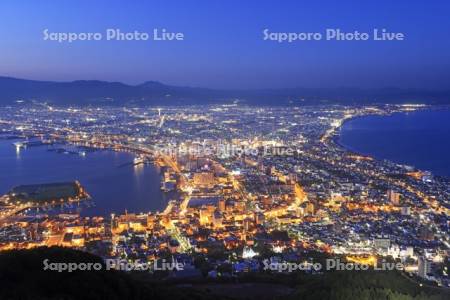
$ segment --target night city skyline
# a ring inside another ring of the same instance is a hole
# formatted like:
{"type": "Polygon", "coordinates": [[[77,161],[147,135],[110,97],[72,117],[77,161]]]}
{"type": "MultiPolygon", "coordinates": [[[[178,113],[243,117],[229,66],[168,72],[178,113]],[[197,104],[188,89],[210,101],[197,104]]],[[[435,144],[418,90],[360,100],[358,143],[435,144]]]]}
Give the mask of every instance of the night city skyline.
{"type": "Polygon", "coordinates": [[[0,0],[0,273],[0,299],[105,299],[324,300],[450,300],[450,1],[388,1],[162,0],[64,0],[54,1],[0,0]]]}

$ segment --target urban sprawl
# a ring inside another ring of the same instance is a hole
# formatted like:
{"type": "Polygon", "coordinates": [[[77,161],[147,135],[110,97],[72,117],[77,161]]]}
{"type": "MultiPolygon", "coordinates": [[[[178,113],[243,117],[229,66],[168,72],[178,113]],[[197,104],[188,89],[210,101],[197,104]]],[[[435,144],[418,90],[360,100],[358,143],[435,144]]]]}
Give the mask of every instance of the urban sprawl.
{"type": "Polygon", "coordinates": [[[338,142],[340,128],[346,120],[372,114],[383,115],[425,108],[417,105],[275,107],[256,107],[233,105],[128,108],[120,107],[55,107],[38,103],[3,108],[0,112],[0,136],[13,140],[11,146],[25,152],[27,147],[60,145],[59,150],[81,155],[100,149],[133,152],[135,168],[147,163],[155,164],[161,172],[161,189],[173,197],[162,212],[115,212],[105,216],[88,217],[73,213],[28,213],[33,209],[84,201],[89,195],[75,177],[73,183],[51,183],[40,185],[11,187],[11,191],[0,198],[0,249],[23,249],[41,246],[66,246],[90,252],[106,259],[155,266],[157,261],[176,262],[176,270],[159,267],[175,277],[204,275],[209,277],[236,276],[244,272],[324,272],[307,266],[314,266],[314,259],[307,253],[320,253],[346,262],[345,268],[362,265],[376,268],[390,261],[400,264],[405,275],[421,283],[449,287],[447,264],[449,253],[449,214],[450,180],[413,167],[376,159],[344,149],[338,142]]]}

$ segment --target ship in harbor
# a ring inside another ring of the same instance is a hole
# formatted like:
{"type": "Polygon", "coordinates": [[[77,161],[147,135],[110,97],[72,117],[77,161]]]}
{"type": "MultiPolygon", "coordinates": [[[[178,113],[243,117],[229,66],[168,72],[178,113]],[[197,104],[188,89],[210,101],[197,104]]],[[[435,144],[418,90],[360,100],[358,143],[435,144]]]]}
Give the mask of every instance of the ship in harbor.
{"type": "Polygon", "coordinates": [[[14,142],[13,144],[16,148],[18,150],[27,148],[31,147],[48,145],[52,145],[52,142],[43,140],[35,140],[37,141],[32,141],[14,142]]]}
{"type": "Polygon", "coordinates": [[[139,156],[134,157],[134,158],[133,162],[135,166],[136,165],[143,164],[145,161],[144,157],[139,155],[139,156]]]}
{"type": "Polygon", "coordinates": [[[143,155],[138,155],[134,157],[133,162],[134,165],[145,164],[152,164],[154,161],[148,157],[143,155]]]}
{"type": "Polygon", "coordinates": [[[79,147],[72,147],[64,146],[66,147],[53,148],[49,148],[48,151],[54,151],[58,153],[67,154],[73,154],[81,156],[86,156],[86,151],[78,148],[79,147]]]}

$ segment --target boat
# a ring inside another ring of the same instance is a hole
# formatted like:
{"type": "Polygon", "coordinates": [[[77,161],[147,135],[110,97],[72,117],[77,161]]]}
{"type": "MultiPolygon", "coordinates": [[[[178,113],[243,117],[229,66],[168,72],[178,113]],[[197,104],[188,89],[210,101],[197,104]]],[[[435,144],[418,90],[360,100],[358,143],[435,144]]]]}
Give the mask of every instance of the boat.
{"type": "Polygon", "coordinates": [[[136,156],[133,161],[134,164],[136,165],[144,163],[144,158],[141,156],[136,156]]]}

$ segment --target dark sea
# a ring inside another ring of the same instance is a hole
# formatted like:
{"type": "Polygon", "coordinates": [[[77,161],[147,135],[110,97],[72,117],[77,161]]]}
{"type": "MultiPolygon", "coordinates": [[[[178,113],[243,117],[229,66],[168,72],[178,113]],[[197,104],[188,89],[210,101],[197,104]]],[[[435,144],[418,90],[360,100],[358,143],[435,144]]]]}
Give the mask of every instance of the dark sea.
{"type": "Polygon", "coordinates": [[[379,159],[386,159],[398,163],[414,166],[421,170],[431,171],[435,175],[450,177],[450,109],[445,109],[437,110],[433,109],[404,113],[398,113],[388,116],[366,116],[353,119],[346,122],[341,129],[339,143],[350,150],[375,157],[379,159]]]}
{"type": "Polygon", "coordinates": [[[129,153],[116,152],[104,150],[100,151],[87,152],[86,156],[81,156],[77,154],[66,154],[48,151],[48,146],[39,146],[23,149],[17,152],[12,140],[0,139],[0,196],[6,193],[14,186],[27,184],[61,182],[78,180],[85,188],[92,198],[92,202],[87,205],[83,205],[81,211],[82,215],[108,215],[112,213],[123,213],[126,209],[131,213],[163,211],[168,202],[167,195],[160,190],[161,182],[159,173],[155,165],[133,165],[133,155],[129,153]]]}

